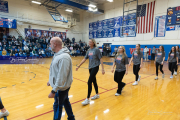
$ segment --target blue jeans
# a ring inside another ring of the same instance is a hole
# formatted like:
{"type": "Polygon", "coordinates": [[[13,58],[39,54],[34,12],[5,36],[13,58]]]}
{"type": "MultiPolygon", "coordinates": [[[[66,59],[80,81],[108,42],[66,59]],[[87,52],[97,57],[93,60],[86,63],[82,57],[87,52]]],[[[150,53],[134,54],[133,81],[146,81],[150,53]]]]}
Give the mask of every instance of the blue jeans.
{"type": "Polygon", "coordinates": [[[54,98],[55,100],[53,107],[54,111],[54,119],[52,120],[61,120],[63,105],[65,109],[68,116],[68,120],[75,120],[75,118],[73,114],[71,105],[69,101],[68,94],[70,88],[66,89],[68,90],[62,91],[58,90],[57,93],[56,93],[54,98]]]}

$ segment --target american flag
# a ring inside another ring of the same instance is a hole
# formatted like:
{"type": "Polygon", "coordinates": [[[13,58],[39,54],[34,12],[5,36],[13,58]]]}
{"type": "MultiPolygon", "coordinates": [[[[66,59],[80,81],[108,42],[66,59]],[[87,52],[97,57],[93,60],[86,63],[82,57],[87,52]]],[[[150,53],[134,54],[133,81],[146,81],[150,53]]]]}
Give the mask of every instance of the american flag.
{"type": "Polygon", "coordinates": [[[137,11],[137,34],[140,34],[153,32],[153,25],[154,13],[155,5],[155,1],[147,4],[139,5],[138,4],[137,11]]]}

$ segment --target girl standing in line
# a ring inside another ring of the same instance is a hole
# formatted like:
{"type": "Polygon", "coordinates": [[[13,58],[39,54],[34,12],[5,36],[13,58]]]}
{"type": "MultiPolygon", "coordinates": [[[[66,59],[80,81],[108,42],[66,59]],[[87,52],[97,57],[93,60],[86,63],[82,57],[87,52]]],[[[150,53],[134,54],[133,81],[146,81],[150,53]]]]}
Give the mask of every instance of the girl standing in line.
{"type": "MultiPolygon", "coordinates": [[[[180,63],[180,53],[179,46],[176,46],[176,52],[178,55],[178,60],[180,63]]],[[[174,75],[177,75],[178,65],[178,63],[175,67],[175,70],[174,75]]]]}
{"type": "Polygon", "coordinates": [[[139,71],[141,67],[142,69],[143,61],[143,53],[140,49],[140,44],[137,44],[136,47],[136,52],[135,50],[132,54],[132,57],[129,63],[129,67],[130,66],[132,61],[133,61],[133,72],[135,76],[135,82],[131,85],[138,85],[139,80],[140,82],[140,77],[142,76],[139,75],[139,71]]]}
{"type": "Polygon", "coordinates": [[[96,74],[97,74],[99,70],[99,66],[101,63],[102,69],[102,74],[104,75],[105,73],[103,63],[102,56],[99,49],[97,48],[96,41],[94,39],[90,39],[89,42],[90,49],[87,52],[85,57],[77,67],[76,70],[77,72],[79,68],[89,57],[89,72],[90,74],[88,82],[88,94],[86,99],[84,99],[86,100],[81,103],[84,105],[86,105],[90,103],[90,97],[92,89],[92,83],[93,83],[96,93],[96,95],[91,98],[93,100],[98,99],[100,97],[98,91],[98,87],[96,79],[96,74]]]}
{"type": "Polygon", "coordinates": [[[118,89],[116,94],[114,95],[117,96],[121,95],[121,93],[126,84],[123,82],[122,81],[123,78],[126,72],[126,76],[128,73],[128,63],[129,65],[127,54],[126,56],[126,51],[124,46],[120,46],[118,49],[115,60],[114,61],[111,72],[113,73],[114,72],[114,68],[116,65],[116,69],[114,75],[114,81],[118,83],[118,89]]]}
{"type": "Polygon", "coordinates": [[[167,62],[168,63],[170,64],[168,65],[169,67],[170,72],[171,70],[171,74],[170,79],[174,78],[173,77],[174,71],[177,64],[178,66],[178,55],[176,51],[176,47],[172,47],[170,53],[169,51],[169,56],[167,62]]]}
{"type": "Polygon", "coordinates": [[[1,97],[0,99],[0,110],[1,110],[0,114],[0,118],[2,118],[9,115],[8,109],[7,111],[3,105],[2,100],[1,102],[1,97]]]}
{"type": "Polygon", "coordinates": [[[165,74],[164,76],[164,71],[162,70],[165,57],[165,53],[164,48],[163,46],[159,46],[159,48],[156,54],[155,60],[154,64],[156,65],[156,76],[155,80],[158,80],[158,68],[160,65],[160,70],[162,73],[162,78],[164,78],[165,74]]]}

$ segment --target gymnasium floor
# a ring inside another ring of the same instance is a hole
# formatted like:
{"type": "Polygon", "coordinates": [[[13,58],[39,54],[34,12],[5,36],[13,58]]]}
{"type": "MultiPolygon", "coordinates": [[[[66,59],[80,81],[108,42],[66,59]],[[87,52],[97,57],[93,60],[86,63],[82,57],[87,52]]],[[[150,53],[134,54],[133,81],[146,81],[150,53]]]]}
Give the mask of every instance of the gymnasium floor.
{"type": "MultiPolygon", "coordinates": [[[[153,62],[144,62],[144,67],[140,70],[141,80],[138,86],[131,86],[135,78],[132,71],[132,65],[129,69],[129,74],[125,76],[123,80],[127,85],[124,89],[121,96],[115,96],[117,88],[117,84],[113,81],[114,74],[110,72],[111,68],[111,62],[114,60],[111,58],[103,57],[106,74],[102,75],[100,70],[97,75],[97,80],[99,87],[100,98],[91,102],[91,104],[86,106],[82,106],[81,102],[86,98],[87,94],[87,81],[89,76],[88,69],[88,61],[85,62],[79,70],[80,71],[75,71],[76,66],[84,57],[73,57],[73,83],[69,93],[70,100],[76,120],[180,120],[180,87],[179,74],[171,80],[170,78],[170,73],[167,66],[166,62],[164,66],[165,74],[165,78],[166,79],[162,80],[160,72],[159,76],[159,80],[154,80],[155,76],[155,67],[153,62]]],[[[46,83],[47,83],[49,75],[49,67],[51,62],[51,58],[45,59],[43,64],[38,64],[0,65],[0,95],[5,106],[10,112],[10,116],[7,117],[8,120],[53,120],[53,105],[54,99],[49,99],[48,96],[51,90],[51,87],[47,87],[46,83]]],[[[67,120],[67,115],[63,112],[62,120],[67,120]]],[[[93,88],[92,95],[95,95],[94,88],[93,88]]],[[[4,120],[4,118],[0,119],[0,120],[4,120]]]]}

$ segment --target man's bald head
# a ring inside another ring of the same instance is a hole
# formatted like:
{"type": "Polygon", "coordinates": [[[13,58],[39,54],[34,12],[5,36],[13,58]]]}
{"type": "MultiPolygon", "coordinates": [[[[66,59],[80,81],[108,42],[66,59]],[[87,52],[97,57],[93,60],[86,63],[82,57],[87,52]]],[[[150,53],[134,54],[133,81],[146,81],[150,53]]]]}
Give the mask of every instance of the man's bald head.
{"type": "Polygon", "coordinates": [[[50,40],[54,43],[58,45],[56,46],[62,46],[62,40],[58,37],[54,37],[50,40]]]}
{"type": "Polygon", "coordinates": [[[50,42],[52,44],[50,46],[54,52],[58,52],[61,48],[62,50],[63,45],[62,44],[62,40],[58,37],[53,37],[50,42]]]}

